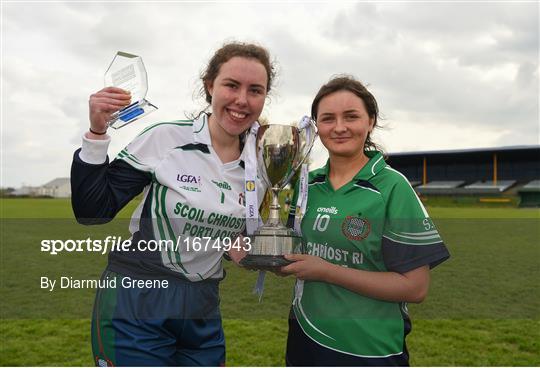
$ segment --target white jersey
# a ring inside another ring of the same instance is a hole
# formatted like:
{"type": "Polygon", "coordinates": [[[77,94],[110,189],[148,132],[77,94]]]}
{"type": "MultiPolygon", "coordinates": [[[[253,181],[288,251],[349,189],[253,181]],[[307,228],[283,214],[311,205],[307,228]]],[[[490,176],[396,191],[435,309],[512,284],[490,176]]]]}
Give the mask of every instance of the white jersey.
{"type": "MultiPolygon", "coordinates": [[[[210,137],[207,114],[202,114],[199,118],[193,121],[178,121],[156,124],[149,127],[137,136],[116,158],[128,164],[134,169],[148,174],[150,179],[143,192],[143,199],[133,214],[130,224],[130,229],[133,239],[148,241],[150,237],[157,241],[162,241],[158,250],[159,258],[154,255],[149,256],[161,266],[192,281],[224,277],[221,262],[224,246],[245,230],[245,182],[243,152],[238,160],[223,164],[213,148],[210,137]]],[[[260,181],[256,186],[260,204],[265,192],[265,187],[260,181]]],[[[79,156],[84,162],[85,146],[89,144],[87,139],[79,156]]]]}

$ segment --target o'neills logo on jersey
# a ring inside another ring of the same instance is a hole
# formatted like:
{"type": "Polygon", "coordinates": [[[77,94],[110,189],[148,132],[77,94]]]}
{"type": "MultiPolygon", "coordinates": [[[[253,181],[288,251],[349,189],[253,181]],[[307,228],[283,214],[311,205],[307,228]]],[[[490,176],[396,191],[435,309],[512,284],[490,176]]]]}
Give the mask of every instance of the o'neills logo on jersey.
{"type": "Polygon", "coordinates": [[[255,181],[251,180],[247,180],[245,183],[246,192],[247,191],[254,191],[255,189],[255,181]]]}
{"type": "Polygon", "coordinates": [[[317,208],[317,212],[320,213],[325,213],[337,215],[338,214],[338,210],[335,206],[329,208],[325,207],[321,207],[317,208]]]}
{"type": "Polygon", "coordinates": [[[221,189],[230,190],[232,189],[229,183],[225,181],[220,182],[215,180],[211,180],[215,185],[221,189]]]}
{"type": "Polygon", "coordinates": [[[177,174],[177,181],[184,183],[196,184],[200,184],[201,180],[201,177],[187,174],[177,174]]]}
{"type": "Polygon", "coordinates": [[[368,236],[370,232],[371,226],[368,220],[356,217],[351,216],[347,216],[344,220],[342,224],[342,232],[348,239],[353,240],[363,240],[368,236]]]}

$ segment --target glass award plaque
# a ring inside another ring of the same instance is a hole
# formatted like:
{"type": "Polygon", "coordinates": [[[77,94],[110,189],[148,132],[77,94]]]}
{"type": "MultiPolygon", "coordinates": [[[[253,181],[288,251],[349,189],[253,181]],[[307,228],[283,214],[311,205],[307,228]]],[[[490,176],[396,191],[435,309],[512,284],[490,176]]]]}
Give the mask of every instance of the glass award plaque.
{"type": "Polygon", "coordinates": [[[114,86],[131,92],[132,103],[128,106],[112,114],[111,119],[108,123],[111,128],[118,129],[154,111],[158,108],[145,99],[148,88],[147,74],[141,57],[139,56],[123,52],[117,52],[117,53],[109,66],[105,74],[105,86],[114,86]]]}

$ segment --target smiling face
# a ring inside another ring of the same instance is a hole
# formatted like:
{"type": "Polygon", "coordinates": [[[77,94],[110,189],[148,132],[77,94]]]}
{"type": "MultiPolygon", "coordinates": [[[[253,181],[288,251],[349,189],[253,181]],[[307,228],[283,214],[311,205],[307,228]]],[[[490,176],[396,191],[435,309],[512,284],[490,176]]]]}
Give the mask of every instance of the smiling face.
{"type": "Polygon", "coordinates": [[[352,92],[345,90],[339,90],[324,97],[319,101],[316,121],[317,121],[318,134],[324,146],[328,149],[330,156],[353,157],[364,154],[364,146],[367,136],[373,129],[374,123],[374,119],[370,118],[364,104],[363,100],[352,92]]]}
{"type": "Polygon", "coordinates": [[[222,64],[215,79],[207,84],[207,90],[211,96],[212,114],[210,118],[210,123],[229,136],[238,136],[250,127],[252,123],[258,119],[262,111],[267,93],[267,73],[265,68],[257,59],[241,57],[233,57],[226,62],[222,64]]]}

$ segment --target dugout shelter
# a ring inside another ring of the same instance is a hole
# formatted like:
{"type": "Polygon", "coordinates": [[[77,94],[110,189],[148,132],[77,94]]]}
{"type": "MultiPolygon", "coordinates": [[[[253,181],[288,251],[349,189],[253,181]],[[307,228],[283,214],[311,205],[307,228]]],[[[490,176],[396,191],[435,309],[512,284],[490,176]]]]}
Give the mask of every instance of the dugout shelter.
{"type": "Polygon", "coordinates": [[[388,163],[407,177],[417,192],[423,196],[477,196],[484,201],[501,201],[510,196],[519,196],[521,206],[540,206],[540,145],[470,149],[393,153],[388,155],[388,163]]]}

